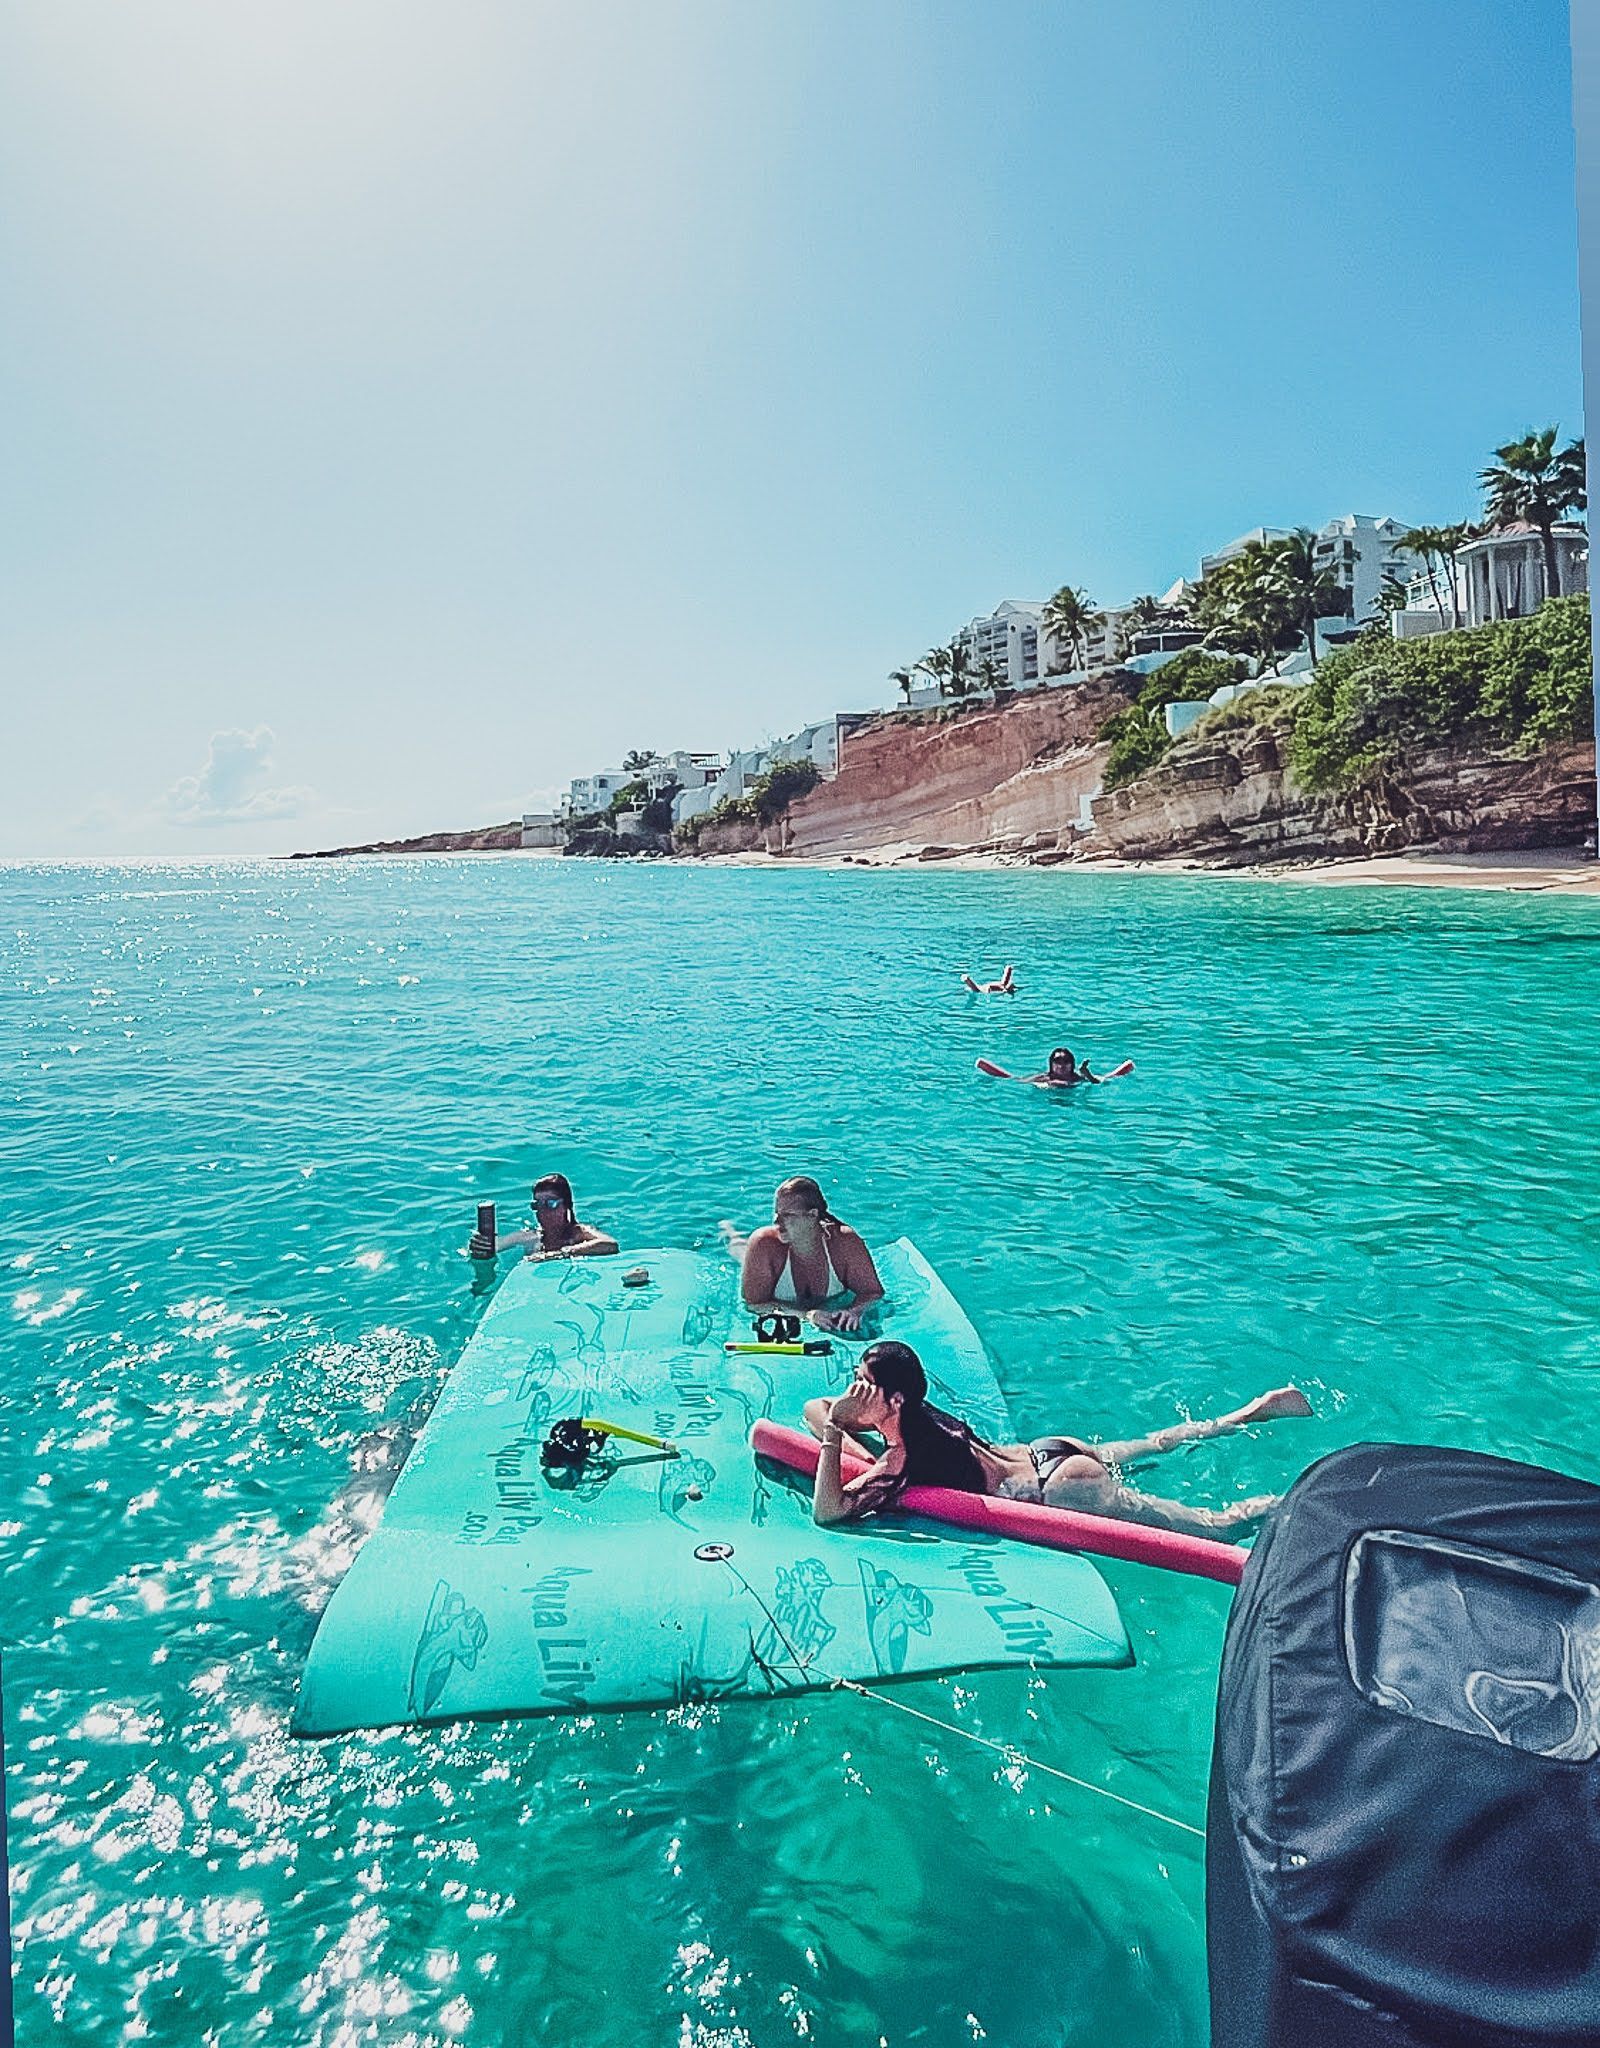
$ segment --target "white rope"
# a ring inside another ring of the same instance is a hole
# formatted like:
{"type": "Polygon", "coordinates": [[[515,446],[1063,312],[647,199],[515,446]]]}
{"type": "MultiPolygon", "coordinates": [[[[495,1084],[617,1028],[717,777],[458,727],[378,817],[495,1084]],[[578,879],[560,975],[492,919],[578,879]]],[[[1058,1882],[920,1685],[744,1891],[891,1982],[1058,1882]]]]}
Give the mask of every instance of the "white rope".
{"type": "Polygon", "coordinates": [[[831,1689],[842,1689],[891,1708],[914,1719],[993,1751],[1014,1767],[1021,1766],[1045,1774],[1168,1825],[1201,1840],[1206,1840],[1205,1830],[1121,1794],[1036,1759],[1013,1745],[978,1735],[974,1731],[943,1720],[853,1680],[826,1672],[813,1658],[802,1657],[765,1602],[733,1562],[730,1555],[713,1560],[723,1563],[766,1617],[778,1639],[803,1677],[812,1674],[829,1679],[831,1689]]]}
{"type": "Polygon", "coordinates": [[[833,1688],[846,1690],[889,1707],[924,1723],[993,1751],[1013,1765],[1041,1772],[1166,1824],[1204,1841],[1206,1837],[1205,1830],[1116,1792],[1036,1759],[1015,1746],[978,1735],[973,1731],[940,1719],[852,1680],[840,1677],[833,1680],[833,1688]]]}

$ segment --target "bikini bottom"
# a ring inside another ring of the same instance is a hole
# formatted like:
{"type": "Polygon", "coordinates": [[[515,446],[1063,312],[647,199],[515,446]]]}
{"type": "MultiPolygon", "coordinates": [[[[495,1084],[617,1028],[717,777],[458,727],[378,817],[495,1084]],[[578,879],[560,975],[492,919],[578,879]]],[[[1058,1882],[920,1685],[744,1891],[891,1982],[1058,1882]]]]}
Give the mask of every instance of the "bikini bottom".
{"type": "Polygon", "coordinates": [[[1051,1436],[1034,1440],[1026,1446],[1034,1469],[1032,1481],[1020,1478],[1006,1481],[998,1491],[1001,1497],[1043,1503],[1046,1488],[1060,1465],[1072,1456],[1087,1456],[1101,1462],[1093,1447],[1079,1440],[1062,1436],[1051,1436]]]}

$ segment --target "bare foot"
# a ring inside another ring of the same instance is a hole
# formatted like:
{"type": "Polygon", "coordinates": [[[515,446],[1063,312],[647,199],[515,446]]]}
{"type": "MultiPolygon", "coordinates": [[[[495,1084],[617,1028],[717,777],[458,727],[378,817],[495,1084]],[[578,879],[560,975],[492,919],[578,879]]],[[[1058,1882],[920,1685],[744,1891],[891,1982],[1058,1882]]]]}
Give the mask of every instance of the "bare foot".
{"type": "Polygon", "coordinates": [[[1236,1530],[1258,1521],[1277,1505],[1281,1497],[1276,1495],[1262,1495],[1249,1498],[1236,1504],[1225,1512],[1228,1528],[1236,1530]]]}
{"type": "Polygon", "coordinates": [[[1253,1420],[1309,1417],[1313,1412],[1310,1402],[1302,1392],[1291,1385],[1264,1394],[1251,1404],[1253,1420]]]}

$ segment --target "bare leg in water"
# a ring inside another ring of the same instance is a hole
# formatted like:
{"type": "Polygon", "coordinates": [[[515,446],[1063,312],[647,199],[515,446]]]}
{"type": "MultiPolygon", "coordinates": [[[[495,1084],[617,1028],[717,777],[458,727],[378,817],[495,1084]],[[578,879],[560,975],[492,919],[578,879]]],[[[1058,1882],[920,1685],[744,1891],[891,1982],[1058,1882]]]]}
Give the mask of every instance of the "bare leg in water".
{"type": "Polygon", "coordinates": [[[1291,1386],[1273,1390],[1223,1417],[1176,1424],[1146,1437],[1099,1445],[1096,1456],[1070,1455],[1055,1467],[1044,1490],[1045,1503],[1201,1536],[1227,1538],[1261,1517],[1276,1503],[1277,1495],[1255,1496],[1222,1510],[1200,1509],[1137,1492],[1122,1485],[1115,1470],[1188,1444],[1224,1435],[1259,1421],[1311,1415],[1307,1397],[1291,1386]]]}

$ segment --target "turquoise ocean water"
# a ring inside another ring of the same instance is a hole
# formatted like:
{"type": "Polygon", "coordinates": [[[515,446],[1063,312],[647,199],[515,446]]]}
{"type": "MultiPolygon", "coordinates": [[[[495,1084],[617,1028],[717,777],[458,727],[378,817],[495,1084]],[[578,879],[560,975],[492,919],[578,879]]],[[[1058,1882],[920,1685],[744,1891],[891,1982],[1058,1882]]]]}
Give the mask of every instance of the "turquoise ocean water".
{"type": "MultiPolygon", "coordinates": [[[[325,1578],[314,1535],[362,1437],[436,1387],[482,1307],[461,1250],[480,1195],[517,1223],[534,1173],[566,1169],[585,1213],[635,1246],[713,1242],[719,1217],[759,1222],[779,1177],[810,1171],[868,1237],[909,1234],[939,1267],[993,1347],[1020,1429],[1122,1434],[1297,1379],[1320,1413],[1171,1458],[1154,1484],[1200,1502],[1285,1485],[1311,1457],[1351,1439],[1431,1437],[1595,1474],[1600,1452],[1594,1024],[1600,993],[1600,904],[1528,897],[1116,876],[815,873],[427,859],[349,864],[12,868],[0,871],[0,1038],[5,1054],[4,1369],[0,1379],[0,1563],[19,2039],[293,2044],[660,2044],[1200,2044],[1206,2039],[1201,1845],[1182,1832],[859,1699],[437,1729],[304,1746],[285,1730],[325,1578]],[[978,1078],[977,1054],[1028,1071],[1057,1042],[1137,1076],[1060,1099],[978,1078]],[[1011,1004],[965,997],[955,975],[1014,961],[1023,993],[1011,1004]]],[[[899,1696],[1164,1813],[1201,1824],[1224,1589],[1110,1565],[1140,1661],[1129,1673],[980,1676],[899,1696]]]]}

